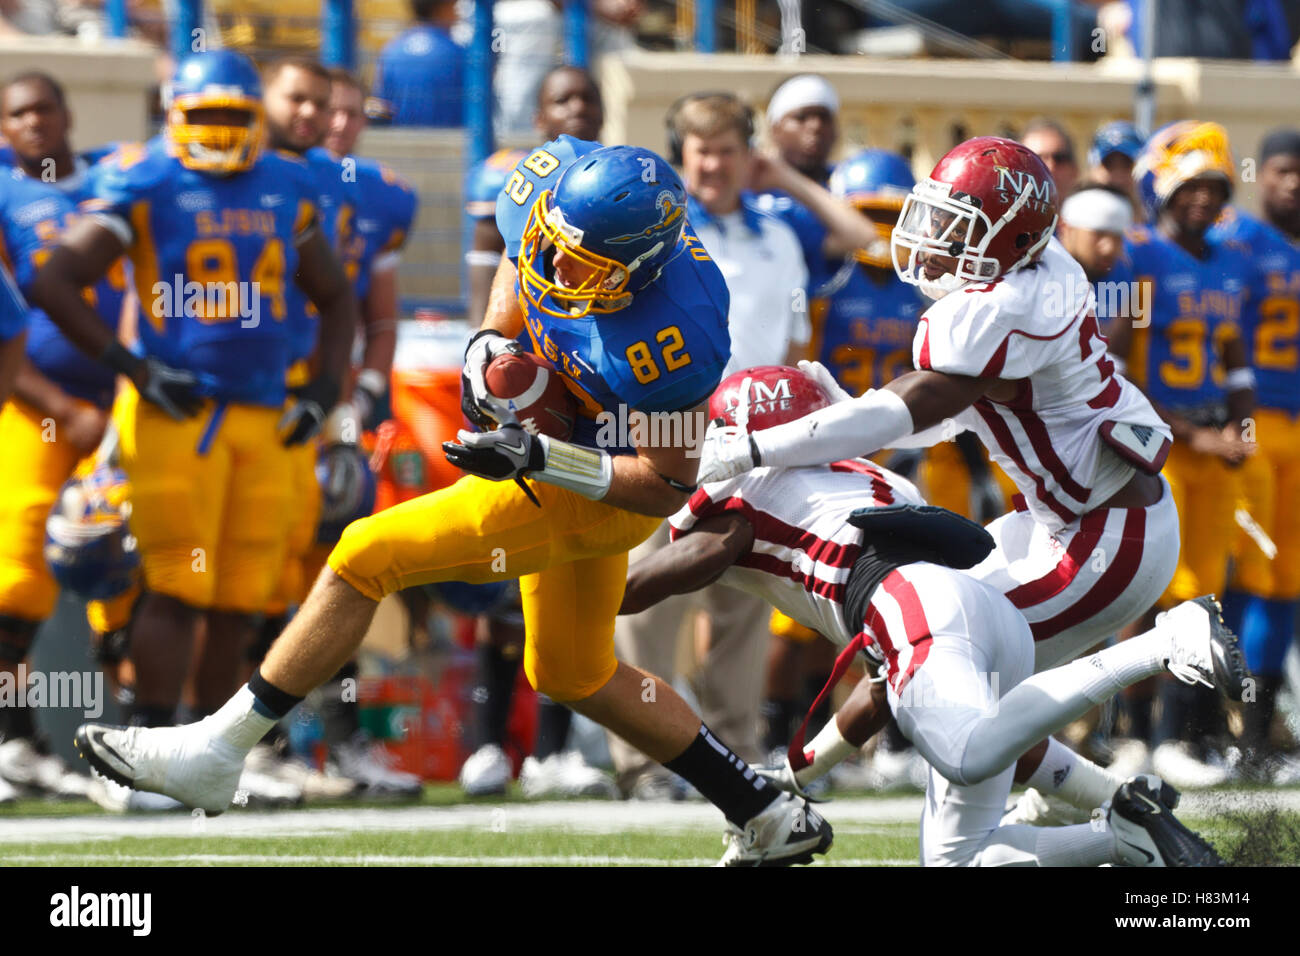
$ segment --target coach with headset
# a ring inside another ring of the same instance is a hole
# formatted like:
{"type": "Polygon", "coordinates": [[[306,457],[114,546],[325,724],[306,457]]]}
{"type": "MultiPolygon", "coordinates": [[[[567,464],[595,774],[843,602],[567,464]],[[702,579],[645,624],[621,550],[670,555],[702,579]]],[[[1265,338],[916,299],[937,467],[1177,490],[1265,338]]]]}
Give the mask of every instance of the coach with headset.
{"type": "MultiPolygon", "coordinates": [[[[669,154],[680,170],[688,195],[688,225],[723,272],[730,296],[729,325],[732,355],[723,375],[752,366],[794,364],[810,339],[806,286],[808,275],[801,247],[793,229],[774,216],[761,211],[743,188],[749,177],[754,129],[751,109],[729,93],[702,93],[679,100],[667,116],[669,154]]],[[[770,608],[762,600],[719,584],[693,594],[672,598],[640,614],[619,618],[614,635],[619,658],[670,680],[676,669],[676,636],[687,613],[701,607],[711,618],[710,638],[695,684],[703,717],[710,727],[730,742],[738,755],[753,763],[761,757],[758,738],[759,712],[765,677],[770,608]]],[[[623,793],[636,798],[663,799],[674,795],[666,770],[611,734],[611,754],[623,793]]],[[[631,562],[668,544],[667,523],[630,555],[631,562]]]]}

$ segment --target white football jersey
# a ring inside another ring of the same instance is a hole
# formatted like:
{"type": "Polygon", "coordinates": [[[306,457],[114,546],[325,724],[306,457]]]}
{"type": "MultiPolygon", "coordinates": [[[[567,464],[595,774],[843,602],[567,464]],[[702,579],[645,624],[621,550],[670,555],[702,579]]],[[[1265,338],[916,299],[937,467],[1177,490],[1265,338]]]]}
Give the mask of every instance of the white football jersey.
{"type": "Polygon", "coordinates": [[[977,432],[991,455],[1016,484],[1034,518],[1056,532],[1116,493],[1131,477],[1135,469],[1106,445],[1098,432],[1107,421],[1148,428],[1170,440],[1173,434],[1144,395],[1115,371],[1095,317],[1095,296],[1085,273],[1055,238],[1051,240],[1037,263],[983,284],[973,282],[933,303],[921,317],[913,346],[916,368],[977,377],[993,376],[1018,383],[1016,396],[1000,403],[983,397],[958,417],[958,423],[977,432]]]}
{"type": "Polygon", "coordinates": [[[755,530],[753,546],[719,577],[720,582],[760,597],[795,620],[843,646],[854,636],[846,631],[841,609],[850,569],[861,551],[863,531],[847,523],[848,515],[860,508],[896,504],[925,504],[915,485],[898,475],[862,458],[829,465],[778,469],[761,467],[725,481],[707,483],[696,491],[685,506],[669,519],[673,540],[706,518],[736,510],[745,515],[755,530]]]}

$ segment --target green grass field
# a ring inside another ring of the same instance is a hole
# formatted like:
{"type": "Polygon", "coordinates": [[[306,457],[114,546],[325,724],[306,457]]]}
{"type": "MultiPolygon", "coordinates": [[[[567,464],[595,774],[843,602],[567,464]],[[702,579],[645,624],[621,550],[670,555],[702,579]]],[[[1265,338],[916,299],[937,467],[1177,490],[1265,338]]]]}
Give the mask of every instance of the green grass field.
{"type": "MultiPolygon", "coordinates": [[[[454,785],[430,785],[419,804],[346,806],[267,812],[233,810],[215,819],[181,813],[112,816],[87,805],[26,801],[0,808],[0,866],[210,866],[214,865],[291,866],[375,865],[382,866],[709,865],[722,851],[720,815],[701,803],[647,805],[596,801],[528,803],[513,793],[501,799],[465,800],[454,785]]],[[[1282,800],[1255,790],[1198,794],[1181,818],[1213,841],[1234,863],[1300,863],[1300,794],[1293,790],[1282,800]]],[[[853,794],[837,798],[821,809],[835,825],[835,846],[822,865],[909,866],[916,863],[920,796],[853,794]]]]}

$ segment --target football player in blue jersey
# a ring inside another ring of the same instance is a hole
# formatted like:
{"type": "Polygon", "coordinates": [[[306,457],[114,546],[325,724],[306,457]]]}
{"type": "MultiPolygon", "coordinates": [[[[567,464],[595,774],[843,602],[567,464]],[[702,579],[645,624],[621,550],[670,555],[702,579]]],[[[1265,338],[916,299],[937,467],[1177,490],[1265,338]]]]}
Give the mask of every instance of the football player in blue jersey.
{"type": "Polygon", "coordinates": [[[363,90],[358,80],[345,69],[330,70],[331,83],[329,120],[323,146],[335,160],[343,164],[357,196],[365,196],[364,204],[354,204],[355,211],[344,238],[344,265],[360,305],[363,324],[364,348],[349,399],[356,418],[363,428],[374,428],[386,415],[389,384],[396,347],[399,304],[397,276],[402,251],[411,232],[420,205],[414,188],[386,164],[354,155],[357,142],[366,124],[363,90]]]}
{"type": "Polygon", "coordinates": [[[564,136],[530,153],[518,166],[498,201],[498,222],[507,245],[484,323],[466,352],[467,405],[484,422],[501,421],[496,430],[462,434],[445,448],[448,458],[469,474],[454,485],[350,524],[300,612],[250,680],[215,716],[181,728],[83,726],[77,734],[83,753],[102,771],[144,790],[164,790],[194,806],[222,812],[234,795],[245,754],[309,690],[328,679],[356,650],[383,596],[406,586],[450,580],[480,583],[521,575],[526,628],[524,669],[535,688],[600,722],[690,782],[746,834],[727,861],[737,864],[804,862],[830,846],[831,827],[804,802],[780,794],[718,740],[668,684],[617,661],[611,636],[627,573],[627,552],[686,501],[696,478],[695,443],[679,428],[679,440],[601,448],[601,411],[700,415],[727,361],[727,292],[719,271],[686,228],[685,188],[661,156],[636,147],[603,147],[564,136]],[[531,435],[485,387],[484,370],[492,357],[521,348],[516,338],[526,331],[533,350],[549,358],[580,405],[572,442],[531,435]]]}
{"type": "MultiPolygon", "coordinates": [[[[25,356],[18,369],[13,396],[0,407],[0,471],[6,475],[6,493],[0,500],[0,670],[11,672],[26,658],[39,626],[53,611],[58,590],[44,554],[46,516],[79,461],[93,452],[102,440],[115,388],[114,372],[78,351],[43,312],[32,309],[25,356]]],[[[12,263],[19,288],[28,286],[66,225],[75,217],[78,203],[89,196],[90,166],[103,151],[75,154],[68,136],[72,121],[61,85],[50,75],[33,71],[11,78],[0,91],[0,131],[12,145],[15,166],[0,170],[0,258],[12,263]]],[[[47,754],[28,707],[5,707],[0,715],[0,776],[18,784],[65,796],[87,794],[88,779],[69,772],[59,759],[47,754]]],[[[124,263],[120,258],[103,278],[85,290],[85,297],[108,329],[117,329],[126,286],[124,263]]],[[[98,637],[126,626],[135,593],[119,601],[91,604],[90,622],[98,637]]]]}
{"type": "MultiPolygon", "coordinates": [[[[510,599],[489,615],[477,647],[478,667],[476,684],[475,749],[461,769],[459,779],[467,794],[503,792],[513,772],[503,747],[525,641],[517,589],[512,586],[510,599]]],[[[514,170],[529,152],[502,148],[470,172],[466,185],[466,213],[476,221],[470,250],[466,255],[470,283],[468,313],[470,328],[477,331],[486,313],[488,296],[506,246],[496,221],[497,200],[514,170]]],[[[521,778],[529,795],[568,794],[609,795],[609,777],[584,763],[579,753],[562,754],[571,724],[571,710],[543,696],[539,703],[537,740],[533,756],[521,778]],[[531,772],[542,767],[560,772],[540,775],[531,772]]],[[[600,91],[588,70],[563,65],[547,73],[539,88],[535,125],[539,140],[546,142],[565,134],[584,141],[597,141],[605,119],[600,91]]]]}
{"type": "Polygon", "coordinates": [[[1286,652],[1292,638],[1300,590],[1300,372],[1300,255],[1294,211],[1300,191],[1300,131],[1281,129],[1273,132],[1261,143],[1259,180],[1266,222],[1252,217],[1236,206],[1227,206],[1209,234],[1210,241],[1235,241],[1247,249],[1252,263],[1250,300],[1243,316],[1243,335],[1256,378],[1255,441],[1259,451],[1242,465],[1243,504],[1251,517],[1234,550],[1234,577],[1224,603],[1225,620],[1241,636],[1248,664],[1257,682],[1255,702],[1244,708],[1244,771],[1261,782],[1288,784],[1300,780],[1300,767],[1277,752],[1268,740],[1286,652]]]}
{"type": "MultiPolygon", "coordinates": [[[[1149,628],[1157,611],[1204,593],[1222,594],[1226,586],[1243,463],[1257,448],[1243,436],[1255,407],[1255,382],[1242,334],[1243,309],[1249,309],[1251,263],[1240,244],[1208,233],[1231,194],[1235,171],[1224,130],[1216,124],[1185,121],[1160,129],[1146,146],[1137,166],[1138,190],[1154,222],[1130,231],[1125,252],[1139,285],[1138,299],[1143,311],[1136,321],[1114,320],[1108,332],[1111,352],[1125,361],[1130,379],[1140,386],[1172,428],[1175,441],[1163,471],[1173,491],[1180,518],[1181,546],[1178,567],[1164,596],[1146,616],[1130,628],[1134,633],[1149,628]]],[[[1189,736],[1196,700],[1168,683],[1161,688],[1162,708],[1152,759],[1155,771],[1177,785],[1210,786],[1227,778],[1227,770],[1205,762],[1206,752],[1193,752],[1211,737],[1208,725],[1218,722],[1218,713],[1194,717],[1208,726],[1204,733],[1189,736]]],[[[1147,732],[1144,715],[1135,729],[1138,738],[1147,732]]]]}
{"type": "Polygon", "coordinates": [[[0,259],[0,401],[7,401],[25,350],[28,306],[18,290],[6,263],[0,259]]]}
{"type": "Polygon", "coordinates": [[[357,313],[340,264],[318,222],[316,187],[304,162],[265,149],[260,80],[250,60],[232,51],[194,54],[179,64],[168,94],[168,117],[163,135],[139,147],[125,148],[93,169],[90,198],[36,275],[30,294],[76,345],[131,381],[118,397],[113,416],[121,437],[122,465],[132,484],[132,530],[139,542],[146,588],[132,632],[132,654],[137,676],[134,722],[153,725],[172,722],[200,617],[207,618],[207,639],[195,672],[197,708],[211,711],[237,681],[240,652],[250,641],[253,617],[262,611],[281,572],[288,534],[289,447],[311,439],[336,401],[357,313]],[[82,298],[79,290],[99,279],[123,251],[131,258],[139,308],[139,355],[126,349],[82,298]],[[285,292],[296,281],[320,310],[320,372],[293,397],[285,390],[292,349],[285,292]]]}

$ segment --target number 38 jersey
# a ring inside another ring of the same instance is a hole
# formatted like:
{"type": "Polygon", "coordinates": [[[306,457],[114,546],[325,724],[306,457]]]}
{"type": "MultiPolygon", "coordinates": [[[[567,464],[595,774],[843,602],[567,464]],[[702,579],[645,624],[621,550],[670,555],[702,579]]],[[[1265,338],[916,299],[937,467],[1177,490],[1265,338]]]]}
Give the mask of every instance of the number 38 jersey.
{"type": "Polygon", "coordinates": [[[1054,238],[1037,262],[986,284],[970,283],[934,302],[921,318],[914,346],[915,366],[956,375],[999,378],[1014,388],[996,401],[985,395],[957,417],[960,424],[975,430],[993,458],[1017,486],[1033,518],[1055,533],[1112,496],[1132,477],[1135,467],[1108,449],[1102,437],[1117,424],[1135,426],[1144,441],[1173,436],[1142,392],[1115,371],[1095,317],[1093,289],[1082,269],[1054,238]]]}
{"type": "Polygon", "coordinates": [[[912,346],[923,301],[916,288],[903,282],[890,271],[874,270],[884,281],[876,282],[864,267],[850,257],[832,279],[815,292],[812,305],[814,356],[831,371],[837,382],[855,395],[880,387],[912,368],[912,346]]]}
{"type": "Polygon", "coordinates": [[[285,376],[290,360],[290,333],[286,305],[287,284],[292,282],[298,265],[297,241],[316,224],[316,188],[303,161],[274,152],[264,152],[248,172],[222,177],[186,169],[159,137],[141,147],[124,149],[92,170],[92,197],[81,205],[126,242],[140,304],[139,338],[145,354],[196,373],[206,394],[227,401],[274,407],[285,401],[285,376]]]}
{"type": "MultiPolygon", "coordinates": [[[[572,441],[613,452],[626,449],[623,431],[600,412],[622,421],[628,411],[648,413],[686,410],[704,402],[716,387],[731,352],[727,322],[729,297],[722,274],[693,234],[688,223],[675,255],[652,284],[635,294],[629,306],[612,313],[562,319],[536,309],[521,295],[519,300],[532,350],[552,363],[579,403],[579,416],[572,441]]],[[[506,243],[506,254],[517,262],[523,232],[533,204],[544,190],[553,189],[566,167],[601,145],[563,135],[534,151],[519,163],[497,199],[497,225],[506,243]]]]}

